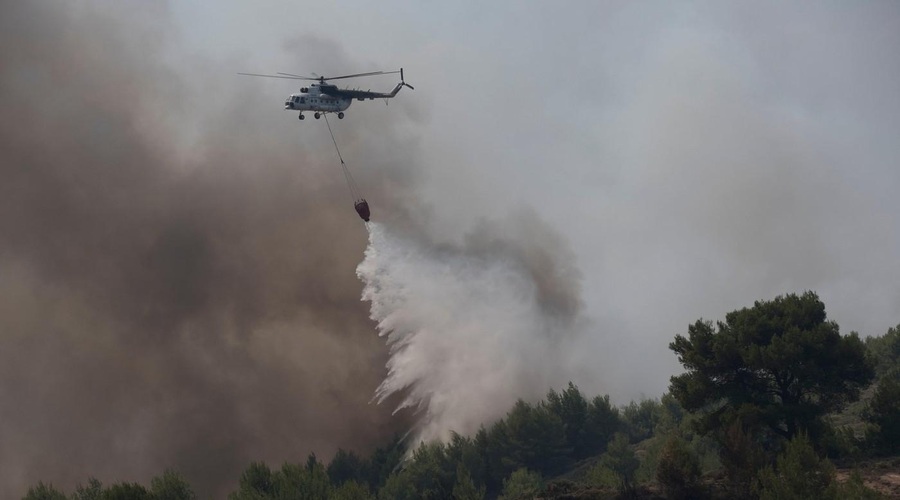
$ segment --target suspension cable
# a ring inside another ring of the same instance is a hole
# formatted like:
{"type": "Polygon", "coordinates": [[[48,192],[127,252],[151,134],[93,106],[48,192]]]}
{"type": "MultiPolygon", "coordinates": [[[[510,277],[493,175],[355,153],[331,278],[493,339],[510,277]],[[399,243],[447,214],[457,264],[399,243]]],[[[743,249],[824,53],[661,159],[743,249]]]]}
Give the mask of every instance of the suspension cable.
{"type": "Polygon", "coordinates": [[[342,157],[331,127],[326,113],[324,116],[327,126],[340,161],[342,170],[352,199],[354,203],[362,199],[358,187],[342,157]]]}

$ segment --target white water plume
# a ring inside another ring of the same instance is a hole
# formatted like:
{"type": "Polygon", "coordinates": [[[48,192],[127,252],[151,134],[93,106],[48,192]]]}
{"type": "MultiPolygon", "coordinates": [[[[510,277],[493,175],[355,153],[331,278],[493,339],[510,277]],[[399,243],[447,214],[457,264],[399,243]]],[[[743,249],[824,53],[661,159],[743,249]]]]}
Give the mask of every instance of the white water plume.
{"type": "Polygon", "coordinates": [[[376,399],[381,402],[394,393],[406,393],[406,398],[397,409],[412,407],[419,411],[419,424],[412,434],[415,441],[446,440],[452,431],[468,436],[506,413],[518,398],[536,399],[545,395],[548,389],[561,387],[572,370],[564,369],[563,354],[572,336],[572,314],[558,314],[547,308],[546,290],[542,290],[542,274],[559,272],[551,257],[539,259],[543,269],[530,268],[520,257],[524,252],[516,252],[515,244],[491,242],[492,250],[440,246],[397,235],[384,226],[372,222],[364,261],[357,267],[357,275],[365,284],[362,299],[371,302],[371,316],[390,348],[387,376],[377,390],[376,399]]]}

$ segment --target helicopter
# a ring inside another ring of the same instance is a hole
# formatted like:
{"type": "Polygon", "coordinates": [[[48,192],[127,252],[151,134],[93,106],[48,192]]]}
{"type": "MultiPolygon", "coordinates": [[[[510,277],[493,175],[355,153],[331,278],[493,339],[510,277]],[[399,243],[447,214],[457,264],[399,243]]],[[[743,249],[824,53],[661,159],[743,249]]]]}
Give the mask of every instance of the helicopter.
{"type": "Polygon", "coordinates": [[[413,86],[405,83],[403,76],[403,68],[398,71],[379,71],[331,77],[318,76],[308,77],[286,73],[278,73],[274,75],[247,73],[238,73],[238,75],[298,80],[310,80],[318,82],[300,89],[300,92],[291,94],[284,103],[284,110],[300,111],[298,119],[305,120],[304,111],[314,111],[314,118],[318,119],[326,113],[336,113],[339,119],[344,119],[344,111],[348,109],[354,99],[361,101],[379,98],[388,99],[395,97],[404,86],[414,90],[413,86]],[[326,82],[333,80],[391,74],[399,73],[401,80],[390,93],[383,93],[353,89],[341,88],[326,82]]]}

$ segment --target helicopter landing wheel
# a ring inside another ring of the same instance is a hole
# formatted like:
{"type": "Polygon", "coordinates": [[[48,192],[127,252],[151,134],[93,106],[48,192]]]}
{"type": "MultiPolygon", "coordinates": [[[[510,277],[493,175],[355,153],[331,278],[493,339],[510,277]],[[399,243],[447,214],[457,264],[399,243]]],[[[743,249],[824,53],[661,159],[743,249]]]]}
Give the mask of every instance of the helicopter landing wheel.
{"type": "Polygon", "coordinates": [[[315,119],[319,119],[321,115],[319,114],[321,113],[316,112],[314,115],[315,119]]]}
{"type": "Polygon", "coordinates": [[[299,120],[303,120],[305,119],[304,115],[300,114],[299,114],[298,118],[299,120]]]}
{"type": "Polygon", "coordinates": [[[339,111],[338,116],[339,119],[343,119],[344,117],[344,113],[339,111]]]}

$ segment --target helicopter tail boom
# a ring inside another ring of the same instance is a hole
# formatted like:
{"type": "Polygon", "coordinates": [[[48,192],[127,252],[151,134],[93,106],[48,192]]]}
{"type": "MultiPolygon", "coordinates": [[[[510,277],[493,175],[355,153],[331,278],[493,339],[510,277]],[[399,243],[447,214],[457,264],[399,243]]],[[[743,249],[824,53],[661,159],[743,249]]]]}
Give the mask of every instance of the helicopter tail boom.
{"type": "Polygon", "coordinates": [[[397,95],[400,90],[404,85],[403,83],[398,83],[394,89],[386,96],[392,98],[397,95]]]}

